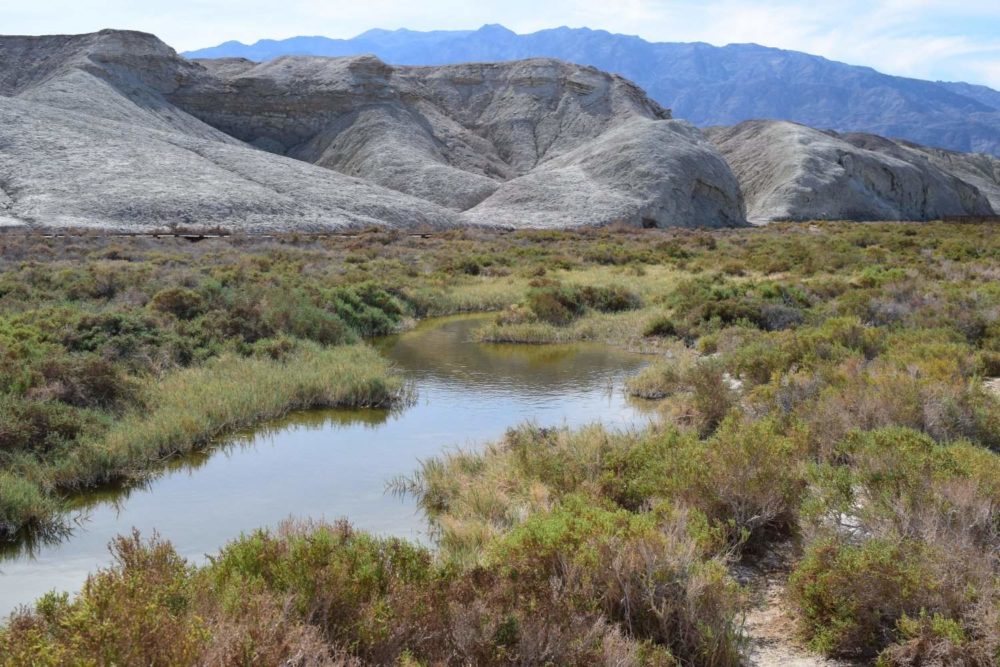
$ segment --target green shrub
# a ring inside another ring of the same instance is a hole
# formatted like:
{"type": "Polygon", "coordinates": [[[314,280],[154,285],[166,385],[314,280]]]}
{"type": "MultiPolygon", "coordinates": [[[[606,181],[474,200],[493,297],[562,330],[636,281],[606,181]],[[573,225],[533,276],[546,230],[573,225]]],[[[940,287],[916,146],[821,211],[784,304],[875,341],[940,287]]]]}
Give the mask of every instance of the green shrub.
{"type": "Polygon", "coordinates": [[[826,539],[811,545],[789,580],[789,594],[801,613],[802,623],[809,637],[811,646],[822,653],[871,658],[892,643],[897,623],[906,616],[914,616],[935,603],[935,593],[940,584],[933,568],[933,560],[939,557],[929,546],[921,542],[871,539],[857,545],[836,539],[826,539]]]}
{"type": "Polygon", "coordinates": [[[80,408],[91,408],[116,411],[135,405],[139,400],[139,384],[125,373],[123,368],[94,354],[54,356],[36,363],[35,369],[39,376],[39,382],[32,392],[36,397],[56,400],[80,408]]]}
{"type": "Polygon", "coordinates": [[[583,314],[584,305],[574,298],[574,294],[561,288],[540,288],[530,291],[527,298],[528,307],[532,310],[536,317],[544,322],[558,326],[565,325],[583,314]]]}
{"type": "Polygon", "coordinates": [[[42,402],[8,395],[0,395],[0,453],[26,452],[41,459],[57,452],[62,452],[66,446],[84,436],[101,432],[108,422],[97,412],[77,409],[62,403],[51,401],[42,402]]]}
{"type": "Polygon", "coordinates": [[[180,319],[186,320],[191,319],[203,313],[205,306],[204,298],[194,290],[178,287],[162,289],[152,297],[148,306],[155,311],[170,314],[180,319]]]}
{"type": "Polygon", "coordinates": [[[588,308],[602,312],[619,312],[636,308],[640,305],[640,298],[630,291],[620,286],[582,286],[550,285],[531,290],[527,297],[527,305],[540,320],[557,326],[567,324],[584,314],[588,308]]]}
{"type": "Polygon", "coordinates": [[[585,286],[578,288],[579,300],[587,307],[605,313],[612,313],[635,309],[641,306],[641,301],[638,295],[622,286],[614,285],[610,286],[585,286]]]}
{"type": "Polygon", "coordinates": [[[339,288],[330,295],[331,303],[329,307],[350,327],[358,334],[364,337],[372,337],[394,333],[398,327],[403,313],[403,306],[395,296],[371,283],[339,288]]]}
{"type": "Polygon", "coordinates": [[[321,628],[326,638],[335,645],[353,646],[361,655],[375,655],[387,629],[393,624],[392,610],[384,604],[385,597],[399,588],[428,584],[432,577],[430,552],[397,539],[380,539],[352,530],[345,522],[334,526],[302,527],[286,527],[279,537],[260,531],[228,545],[213,562],[207,574],[214,580],[217,589],[238,595],[247,590],[262,589],[289,599],[299,617],[321,628]]]}
{"type": "Polygon", "coordinates": [[[737,665],[740,661],[738,623],[739,593],[720,561],[701,562],[683,526],[658,527],[653,517],[597,507],[591,499],[570,495],[552,512],[534,515],[488,549],[487,562],[516,577],[520,594],[544,598],[553,576],[563,581],[570,604],[584,610],[596,602],[607,615],[636,635],[665,646],[679,659],[702,665],[737,665]]]}
{"type": "Polygon", "coordinates": [[[599,483],[600,493],[625,509],[637,512],[663,501],[669,502],[675,500],[691,487],[699,470],[703,468],[704,448],[695,436],[672,428],[656,432],[646,433],[635,441],[616,442],[602,454],[599,483]]]}
{"type": "Polygon", "coordinates": [[[802,495],[805,489],[802,467],[806,458],[804,443],[783,433],[780,423],[772,420],[762,420],[747,423],[737,417],[729,417],[707,442],[696,480],[685,493],[688,505],[699,509],[709,518],[726,527],[732,544],[759,547],[769,538],[788,536],[794,531],[802,495]]]}
{"type": "Polygon", "coordinates": [[[661,315],[649,321],[645,326],[642,333],[643,337],[671,337],[678,336],[678,329],[676,323],[669,317],[661,315]]]}
{"type": "Polygon", "coordinates": [[[60,342],[69,350],[75,352],[95,352],[108,359],[132,361],[152,350],[160,347],[164,342],[164,335],[152,318],[146,314],[127,311],[111,311],[103,313],[79,315],[62,334],[60,342]]]}
{"type": "Polygon", "coordinates": [[[274,294],[268,299],[261,319],[266,323],[269,332],[282,333],[302,339],[314,341],[323,345],[337,345],[353,342],[356,338],[355,334],[339,315],[317,306],[301,292],[282,295],[274,294]]]}
{"type": "Polygon", "coordinates": [[[78,598],[71,601],[66,594],[49,593],[39,601],[34,612],[20,611],[11,618],[9,629],[0,630],[0,665],[119,664],[157,664],[168,665],[195,664],[208,643],[210,633],[205,620],[193,611],[195,602],[190,569],[169,544],[157,539],[145,545],[134,535],[115,539],[112,550],[115,561],[113,566],[88,578],[78,598]]]}
{"type": "Polygon", "coordinates": [[[724,367],[717,363],[706,362],[693,365],[686,374],[685,381],[692,393],[691,404],[695,412],[695,417],[700,433],[704,436],[712,433],[722,421],[737,404],[737,396],[726,377],[724,367]]]}
{"type": "MultiPolygon", "coordinates": [[[[992,628],[972,639],[963,625],[955,620],[939,615],[922,612],[918,617],[905,616],[899,620],[899,641],[886,649],[879,655],[877,663],[880,667],[916,667],[933,663],[986,667],[995,665],[1000,654],[1000,627],[992,623],[992,628]]],[[[983,627],[989,627],[991,620],[985,617],[983,627]]],[[[994,616],[998,611],[992,610],[994,616]]]]}

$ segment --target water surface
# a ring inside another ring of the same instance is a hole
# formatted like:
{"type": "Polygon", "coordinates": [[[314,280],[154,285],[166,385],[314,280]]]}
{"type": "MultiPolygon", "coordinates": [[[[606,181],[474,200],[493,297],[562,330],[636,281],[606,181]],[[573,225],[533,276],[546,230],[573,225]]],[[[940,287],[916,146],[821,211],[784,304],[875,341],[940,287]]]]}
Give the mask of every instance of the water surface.
{"type": "Polygon", "coordinates": [[[77,591],[88,573],[110,561],[107,545],[114,536],[138,528],[145,536],[155,531],[171,541],[181,554],[197,562],[242,533],[277,524],[289,517],[328,519],[347,517],[359,529],[421,540],[425,525],[412,500],[385,493],[385,484],[394,477],[412,473],[420,461],[455,447],[474,448],[501,437],[507,428],[531,420],[543,426],[581,425],[598,421],[617,428],[644,423],[643,405],[625,398],[622,381],[647,363],[646,358],[596,344],[528,346],[473,343],[472,334],[484,316],[466,316],[426,321],[410,332],[378,341],[378,347],[414,383],[417,398],[413,405],[397,410],[329,410],[298,413],[233,438],[218,447],[172,462],[165,472],[140,488],[103,490],[77,498],[71,535],[58,543],[18,549],[0,561],[0,615],[52,589],[77,591]]]}

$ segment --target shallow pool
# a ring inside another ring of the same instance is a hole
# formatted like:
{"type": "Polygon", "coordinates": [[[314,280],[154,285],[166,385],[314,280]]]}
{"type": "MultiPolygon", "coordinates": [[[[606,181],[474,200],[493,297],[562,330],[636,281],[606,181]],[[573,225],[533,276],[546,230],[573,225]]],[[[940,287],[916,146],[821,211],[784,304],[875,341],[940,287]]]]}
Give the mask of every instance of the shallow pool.
{"type": "Polygon", "coordinates": [[[57,543],[14,549],[0,560],[0,615],[52,589],[77,591],[88,573],[110,562],[107,545],[114,536],[138,528],[145,536],[155,531],[172,542],[179,553],[197,562],[240,534],[293,517],[321,519],[349,518],[357,528],[422,540],[425,525],[412,500],[385,493],[387,481],[413,472],[420,461],[455,447],[474,448],[501,437],[507,428],[529,420],[544,426],[581,425],[598,421],[619,428],[646,423],[644,404],[625,398],[623,381],[647,363],[647,358],[598,344],[527,346],[474,343],[472,335],[485,316],[463,316],[426,321],[410,332],[380,340],[376,345],[412,382],[417,394],[413,404],[395,411],[369,410],[332,410],[297,413],[187,458],[174,461],[164,473],[140,488],[103,490],[77,498],[71,534],[57,543]]]}

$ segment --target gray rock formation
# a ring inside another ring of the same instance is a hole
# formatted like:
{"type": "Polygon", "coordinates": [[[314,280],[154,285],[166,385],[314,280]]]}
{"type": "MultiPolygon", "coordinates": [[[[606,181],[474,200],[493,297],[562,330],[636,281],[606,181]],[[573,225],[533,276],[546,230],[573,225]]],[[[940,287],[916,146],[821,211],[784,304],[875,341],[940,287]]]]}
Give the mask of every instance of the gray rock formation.
{"type": "MultiPolygon", "coordinates": [[[[926,147],[903,141],[894,141],[898,148],[924,157],[941,170],[951,173],[979,189],[986,197],[995,213],[1000,213],[1000,159],[988,154],[976,153],[961,153],[935,148],[926,147]]],[[[843,135],[854,144],[854,137],[868,137],[872,135],[843,135]]]]}
{"type": "Polygon", "coordinates": [[[187,61],[153,36],[134,32],[104,31],[82,36],[0,37],[0,226],[16,224],[134,229],[216,226],[250,230],[325,230],[375,225],[444,227],[462,224],[513,227],[565,227],[619,222],[639,226],[738,226],[751,219],[930,219],[946,216],[982,216],[1000,209],[1000,162],[987,156],[958,154],[868,135],[822,132],[791,123],[756,121],[703,133],[653,102],[632,82],[595,69],[548,59],[426,67],[393,67],[370,55],[344,58],[286,57],[262,63],[239,59],[187,61]]]}
{"type": "Polygon", "coordinates": [[[86,35],[31,37],[0,37],[0,95],[126,123],[234,143],[230,138],[164,101],[162,94],[177,87],[178,81],[197,76],[201,68],[177,56],[172,49],[154,37],[143,33],[109,30],[86,35]]]}
{"type": "Polygon", "coordinates": [[[586,218],[599,210],[606,219],[642,226],[691,226],[688,221],[711,220],[715,226],[738,226],[744,219],[742,207],[733,203],[739,199],[739,186],[729,167],[700,132],[687,123],[636,118],[607,132],[598,139],[547,161],[525,175],[506,183],[487,199],[464,215],[465,219],[478,224],[496,223],[512,226],[542,227],[586,218]],[[661,145],[671,145],[671,151],[656,150],[661,145]]]}
{"type": "Polygon", "coordinates": [[[701,126],[730,125],[753,119],[780,119],[841,131],[859,131],[895,137],[952,150],[986,152],[1000,157],[1000,92],[981,86],[927,81],[883,74],[868,67],[854,66],[813,55],[751,44],[731,44],[721,47],[703,43],[651,43],[637,37],[584,28],[557,28],[519,35],[501,26],[489,25],[473,31],[372,30],[348,40],[298,36],[282,41],[262,40],[251,46],[233,42],[187,54],[193,58],[245,57],[259,62],[286,55],[346,56],[371,53],[394,65],[437,65],[481,61],[503,61],[545,56],[592,66],[634,80],[657,102],[672,109],[675,115],[701,126]]]}
{"type": "Polygon", "coordinates": [[[743,222],[738,185],[719,154],[692,126],[674,120],[632,83],[597,70],[540,58],[504,64],[470,64],[429,68],[393,68],[372,57],[349,58],[282,58],[258,65],[245,61],[204,62],[212,74],[169,95],[168,99],[214,127],[255,146],[350,174],[463,212],[463,221],[481,225],[542,226],[600,225],[615,221],[678,226],[730,226],[743,222]]]}
{"type": "Polygon", "coordinates": [[[218,226],[259,231],[289,229],[313,230],[381,224],[438,226],[459,224],[455,213],[428,202],[306,163],[260,151],[206,124],[167,101],[163,95],[204,74],[204,68],[181,59],[154,37],[139,33],[108,31],[96,34],[70,37],[0,38],[0,136],[0,183],[9,200],[0,222],[63,227],[85,226],[121,229],[218,226]]]}
{"type": "MultiPolygon", "coordinates": [[[[729,128],[712,128],[706,132],[723,154],[738,178],[746,203],[749,220],[756,223],[779,220],[927,220],[950,216],[987,216],[993,213],[989,200],[978,188],[947,169],[947,161],[944,157],[930,158],[932,152],[869,135],[838,135],[783,121],[749,121],[729,128]]],[[[970,164],[979,158],[967,157],[970,164]]]]}
{"type": "Polygon", "coordinates": [[[21,100],[0,97],[0,182],[11,200],[4,215],[26,224],[57,227],[90,227],[124,229],[160,229],[174,226],[239,228],[250,231],[307,230],[369,226],[377,224],[436,226],[459,223],[455,214],[430,203],[314,166],[230,142],[214,141],[59,109],[21,100]]]}
{"type": "Polygon", "coordinates": [[[677,121],[630,82],[596,70],[551,60],[425,68],[393,68],[374,58],[283,58],[260,65],[241,60],[187,62],[150,34],[104,30],[92,35],[0,39],[0,187],[0,224],[13,219],[34,225],[160,228],[170,224],[265,229],[319,229],[376,224],[546,226],[598,225],[618,221],[639,225],[716,226],[743,224],[744,215],[737,181],[714,147],[693,126],[677,121]]]}

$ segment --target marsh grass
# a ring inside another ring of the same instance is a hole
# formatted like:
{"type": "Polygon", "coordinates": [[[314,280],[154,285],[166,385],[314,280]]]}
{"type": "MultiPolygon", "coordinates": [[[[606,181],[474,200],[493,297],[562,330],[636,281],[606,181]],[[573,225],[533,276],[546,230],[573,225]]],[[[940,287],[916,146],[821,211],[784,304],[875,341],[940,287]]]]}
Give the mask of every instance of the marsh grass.
{"type": "Polygon", "coordinates": [[[696,353],[681,345],[674,344],[664,351],[657,360],[626,381],[626,389],[629,394],[636,397],[648,399],[662,399],[688,389],[688,385],[685,380],[699,357],[696,353]]]}
{"type": "Polygon", "coordinates": [[[478,330],[475,336],[482,342],[538,344],[589,341],[606,343],[636,351],[648,352],[660,349],[662,341],[643,334],[649,321],[662,314],[661,296],[681,274],[670,266],[629,267],[601,265],[569,271],[563,270],[547,271],[544,278],[530,281],[515,298],[507,301],[508,308],[499,314],[496,321],[478,330]]]}
{"type": "Polygon", "coordinates": [[[18,475],[4,471],[0,473],[0,537],[16,535],[25,525],[40,526],[51,520],[59,512],[60,504],[58,500],[45,493],[41,486],[18,475]]]}
{"type": "MultiPolygon", "coordinates": [[[[119,421],[99,443],[89,443],[82,452],[81,461],[86,461],[88,449],[100,457],[108,454],[115,463],[110,469],[130,470],[138,474],[147,462],[187,452],[211,442],[219,436],[302,409],[342,407],[388,407],[403,396],[403,380],[392,374],[389,363],[368,346],[357,345],[323,349],[317,346],[303,345],[299,351],[281,360],[225,356],[214,359],[202,366],[180,371],[152,384],[147,390],[146,402],[151,408],[148,412],[130,415],[119,421]]],[[[108,479],[71,472],[65,477],[67,484],[77,479],[104,481],[108,479]]],[[[102,464],[93,474],[101,475],[102,464]]]]}
{"type": "Polygon", "coordinates": [[[532,320],[517,322],[503,321],[504,314],[499,315],[498,320],[477,330],[476,339],[482,342],[540,344],[586,341],[599,342],[639,352],[652,352],[662,348],[661,341],[654,341],[642,336],[638,329],[648,316],[647,310],[632,310],[614,313],[589,312],[568,324],[562,326],[543,321],[532,320]]]}
{"type": "Polygon", "coordinates": [[[165,457],[287,409],[340,402],[376,404],[399,389],[388,368],[371,366],[375,354],[346,344],[434,313],[498,311],[481,339],[532,343],[595,340],[662,355],[628,386],[635,395],[658,397],[660,419],[647,428],[620,433],[595,426],[574,430],[521,425],[481,451],[451,453],[429,461],[396,488],[414,494],[433,525],[434,551],[358,533],[347,526],[293,526],[243,537],[201,569],[179,561],[162,539],[127,538],[114,545],[121,558],[75,601],[50,595],[0,629],[0,659],[73,664],[134,660],[147,664],[524,664],[737,665],[742,659],[745,597],[729,572],[737,559],[753,564],[777,544],[797,546],[787,598],[797,613],[798,633],[818,651],[894,666],[941,664],[993,665],[1000,662],[1000,503],[1000,398],[983,382],[1000,368],[1000,238],[994,225],[816,223],[719,232],[609,229],[499,233],[461,229],[422,238],[375,230],[348,238],[233,238],[195,245],[76,236],[45,243],[0,233],[0,306],[0,511],[31,518],[51,512],[56,485],[117,475],[142,476],[165,457]]]}
{"type": "Polygon", "coordinates": [[[442,281],[418,288],[406,287],[401,290],[407,301],[412,304],[416,313],[423,317],[443,316],[460,313],[493,311],[503,309],[518,301],[529,286],[529,279],[514,277],[506,278],[482,277],[461,278],[450,284],[446,284],[442,281]]]}
{"type": "Polygon", "coordinates": [[[116,481],[141,478],[166,459],[214,443],[219,437],[296,410],[333,407],[387,407],[405,398],[405,383],[379,354],[365,344],[328,348],[302,343],[297,350],[280,360],[263,357],[218,356],[204,365],[179,371],[157,380],[150,380],[143,391],[145,410],[126,413],[103,436],[80,443],[69,455],[52,465],[31,470],[42,482],[33,483],[3,475],[0,480],[4,508],[10,524],[37,523],[51,516],[60,503],[43,489],[63,491],[116,481]]]}

